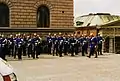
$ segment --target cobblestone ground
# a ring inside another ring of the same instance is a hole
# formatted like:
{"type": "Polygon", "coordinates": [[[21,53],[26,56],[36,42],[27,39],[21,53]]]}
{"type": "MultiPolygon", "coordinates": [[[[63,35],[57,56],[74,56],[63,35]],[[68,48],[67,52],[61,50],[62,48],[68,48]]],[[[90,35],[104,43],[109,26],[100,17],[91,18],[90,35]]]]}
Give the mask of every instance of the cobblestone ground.
{"type": "Polygon", "coordinates": [[[24,58],[23,61],[9,61],[11,65],[15,68],[15,71],[19,79],[19,81],[120,81],[120,55],[118,54],[105,54],[101,56],[98,57],[100,58],[93,58],[95,57],[90,58],[79,56],[75,57],[71,57],[67,56],[61,58],[59,57],[55,57],[48,55],[41,55],[39,59],[37,60],[36,58],[35,60],[31,59],[24,58]]]}

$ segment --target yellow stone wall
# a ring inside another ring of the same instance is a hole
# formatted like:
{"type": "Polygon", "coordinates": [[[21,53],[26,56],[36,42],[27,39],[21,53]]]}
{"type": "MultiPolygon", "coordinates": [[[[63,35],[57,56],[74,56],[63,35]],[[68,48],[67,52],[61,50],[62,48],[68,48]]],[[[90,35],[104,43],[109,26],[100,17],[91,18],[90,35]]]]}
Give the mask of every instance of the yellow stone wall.
{"type": "Polygon", "coordinates": [[[84,35],[84,34],[88,35],[92,33],[93,33],[94,36],[98,35],[97,34],[97,30],[95,29],[88,29],[90,30],[86,29],[79,29],[75,31],[77,32],[75,33],[80,32],[80,35],[84,35]]]}
{"type": "Polygon", "coordinates": [[[69,28],[73,27],[73,0],[0,0],[0,2],[2,2],[8,5],[8,6],[10,10],[10,27],[13,28],[17,28],[15,27],[19,28],[23,27],[26,28],[33,27],[31,28],[36,28],[37,26],[36,20],[36,16],[37,10],[40,5],[45,5],[49,8],[50,12],[50,25],[51,29],[53,27],[60,27],[58,28],[63,27],[69,28]]]}

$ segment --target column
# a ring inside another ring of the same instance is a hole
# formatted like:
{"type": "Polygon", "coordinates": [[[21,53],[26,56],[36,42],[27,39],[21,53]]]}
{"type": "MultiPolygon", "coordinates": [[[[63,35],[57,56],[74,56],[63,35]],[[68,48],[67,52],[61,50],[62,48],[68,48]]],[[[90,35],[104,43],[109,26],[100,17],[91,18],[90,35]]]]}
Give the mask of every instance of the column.
{"type": "Polygon", "coordinates": [[[113,53],[114,51],[114,40],[115,39],[111,38],[109,40],[109,53],[113,53]]]}

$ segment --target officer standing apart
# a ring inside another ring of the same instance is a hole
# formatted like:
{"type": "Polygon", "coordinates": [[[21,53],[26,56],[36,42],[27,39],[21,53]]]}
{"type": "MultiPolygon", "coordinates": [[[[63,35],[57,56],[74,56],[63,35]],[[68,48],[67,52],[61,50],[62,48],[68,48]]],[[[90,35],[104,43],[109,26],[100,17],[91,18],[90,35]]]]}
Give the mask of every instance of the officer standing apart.
{"type": "Polygon", "coordinates": [[[93,56],[95,52],[95,58],[97,58],[97,49],[96,51],[97,47],[97,38],[93,36],[95,35],[91,34],[90,33],[91,38],[90,39],[90,53],[88,57],[90,58],[92,54],[93,56]]]}

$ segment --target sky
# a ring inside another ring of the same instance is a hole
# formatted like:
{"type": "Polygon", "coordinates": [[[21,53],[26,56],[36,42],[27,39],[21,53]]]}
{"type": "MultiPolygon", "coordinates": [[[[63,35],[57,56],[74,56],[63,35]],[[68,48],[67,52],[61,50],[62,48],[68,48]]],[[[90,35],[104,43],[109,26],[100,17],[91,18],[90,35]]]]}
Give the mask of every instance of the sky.
{"type": "Polygon", "coordinates": [[[114,15],[120,15],[120,0],[74,0],[74,16],[77,17],[82,15],[86,15],[90,13],[104,13],[102,12],[106,13],[110,13],[114,15]]]}

